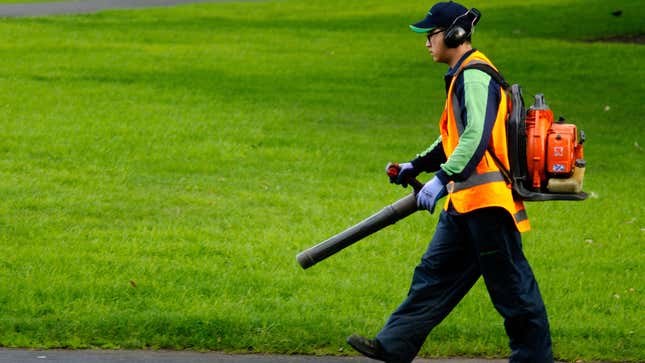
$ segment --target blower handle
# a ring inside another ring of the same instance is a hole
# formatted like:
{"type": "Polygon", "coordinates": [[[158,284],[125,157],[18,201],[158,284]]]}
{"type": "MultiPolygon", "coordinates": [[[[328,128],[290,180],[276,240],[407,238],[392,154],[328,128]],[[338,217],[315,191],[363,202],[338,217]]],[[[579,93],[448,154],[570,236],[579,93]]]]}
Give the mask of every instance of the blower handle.
{"type": "MultiPolygon", "coordinates": [[[[398,175],[401,169],[399,164],[391,162],[387,164],[386,169],[387,175],[391,178],[396,178],[398,175]]],[[[409,179],[404,181],[412,186],[415,192],[415,194],[417,193],[423,188],[424,184],[419,181],[415,178],[407,178],[409,179]]]]}

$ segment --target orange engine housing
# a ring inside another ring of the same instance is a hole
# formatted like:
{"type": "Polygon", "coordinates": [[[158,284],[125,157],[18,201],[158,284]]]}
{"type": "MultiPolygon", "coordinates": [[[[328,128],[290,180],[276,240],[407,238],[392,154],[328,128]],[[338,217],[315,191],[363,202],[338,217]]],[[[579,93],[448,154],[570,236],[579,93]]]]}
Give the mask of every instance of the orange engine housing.
{"type": "Polygon", "coordinates": [[[543,95],[537,95],[535,104],[528,110],[526,118],[527,146],[527,160],[528,174],[534,189],[539,190],[546,182],[547,178],[545,170],[546,163],[545,158],[545,150],[547,139],[547,133],[553,123],[553,113],[544,102],[543,95]]]}
{"type": "Polygon", "coordinates": [[[572,174],[575,164],[575,148],[577,144],[577,131],[576,126],[572,124],[554,123],[548,131],[546,155],[546,168],[549,175],[556,177],[568,177],[572,174]]]}
{"type": "Polygon", "coordinates": [[[535,104],[529,108],[526,117],[527,153],[527,169],[529,179],[534,190],[540,190],[545,188],[549,178],[569,178],[573,173],[577,160],[583,160],[583,143],[578,141],[577,125],[564,123],[564,118],[554,123],[553,113],[545,103],[543,94],[537,94],[535,98],[535,104]]]}

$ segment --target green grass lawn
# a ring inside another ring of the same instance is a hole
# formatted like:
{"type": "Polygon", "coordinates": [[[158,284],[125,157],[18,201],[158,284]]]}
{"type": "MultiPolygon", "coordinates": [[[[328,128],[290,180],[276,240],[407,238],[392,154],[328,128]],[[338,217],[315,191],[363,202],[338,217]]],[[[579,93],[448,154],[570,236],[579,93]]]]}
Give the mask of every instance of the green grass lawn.
{"type": "MultiPolygon", "coordinates": [[[[300,251],[331,236],[405,195],[406,191],[389,184],[382,170],[387,161],[407,161],[434,140],[443,100],[443,65],[432,64],[422,37],[406,28],[425,14],[427,5],[414,1],[380,1],[296,0],[239,4],[212,4],[83,15],[0,20],[0,119],[0,345],[9,347],[152,348],[331,354],[349,354],[344,338],[354,332],[373,336],[406,294],[412,271],[431,237],[437,216],[419,212],[308,270],[301,270],[293,257],[300,251]]],[[[644,87],[643,45],[580,42],[609,35],[644,34],[642,1],[512,1],[481,2],[482,19],[474,40],[510,80],[523,84],[527,101],[541,91],[556,115],[564,115],[587,133],[587,202],[528,203],[533,230],[523,236],[525,251],[535,271],[549,313],[556,357],[562,360],[645,361],[643,241],[644,87]],[[621,18],[610,14],[622,8],[621,18]]],[[[509,352],[502,323],[480,282],[443,324],[432,332],[421,355],[507,357],[509,352]]]]}

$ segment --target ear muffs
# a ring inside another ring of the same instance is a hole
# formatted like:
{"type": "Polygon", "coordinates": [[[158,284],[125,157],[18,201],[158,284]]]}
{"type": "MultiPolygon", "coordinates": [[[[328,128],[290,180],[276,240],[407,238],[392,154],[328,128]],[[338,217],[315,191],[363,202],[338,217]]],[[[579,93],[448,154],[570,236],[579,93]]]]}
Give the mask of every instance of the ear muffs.
{"type": "Polygon", "coordinates": [[[455,48],[464,43],[472,34],[474,27],[479,21],[481,17],[481,13],[477,9],[473,8],[456,18],[447,30],[445,31],[444,40],[445,45],[449,48],[455,48]]]}
{"type": "Polygon", "coordinates": [[[464,43],[467,38],[469,34],[462,26],[451,25],[451,27],[445,32],[444,41],[445,45],[449,48],[455,48],[464,43]]]}

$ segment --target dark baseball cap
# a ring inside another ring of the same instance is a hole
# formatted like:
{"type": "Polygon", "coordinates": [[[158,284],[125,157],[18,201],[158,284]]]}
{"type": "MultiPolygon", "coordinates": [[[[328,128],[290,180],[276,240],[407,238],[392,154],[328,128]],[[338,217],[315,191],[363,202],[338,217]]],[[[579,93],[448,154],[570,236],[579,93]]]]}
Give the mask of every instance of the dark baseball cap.
{"type": "Polygon", "coordinates": [[[449,2],[440,2],[434,5],[429,11],[424,19],[414,24],[410,25],[410,27],[414,32],[425,33],[430,31],[438,27],[443,28],[448,28],[458,17],[467,13],[468,9],[460,4],[451,1],[449,2]]]}

